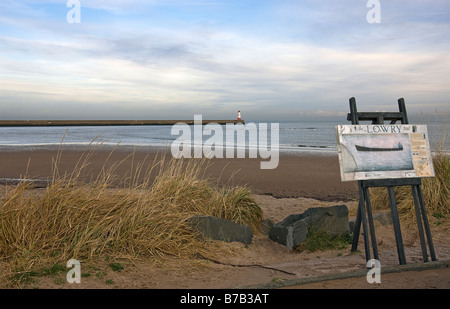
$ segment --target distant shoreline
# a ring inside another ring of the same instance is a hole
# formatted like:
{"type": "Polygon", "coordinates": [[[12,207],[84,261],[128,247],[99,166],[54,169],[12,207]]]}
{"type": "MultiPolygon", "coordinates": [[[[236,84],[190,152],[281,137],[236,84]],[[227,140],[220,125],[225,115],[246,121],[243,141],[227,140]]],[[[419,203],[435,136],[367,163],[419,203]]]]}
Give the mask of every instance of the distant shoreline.
{"type": "MultiPolygon", "coordinates": [[[[179,123],[194,124],[194,120],[0,120],[0,127],[18,127],[41,126],[124,126],[147,125],[173,125],[179,123]]],[[[234,124],[239,123],[244,123],[244,120],[202,120],[202,124],[214,123],[221,124],[225,124],[230,123],[234,124]]]]}
{"type": "MultiPolygon", "coordinates": [[[[93,149],[104,151],[126,151],[130,152],[137,151],[141,152],[154,151],[166,152],[170,153],[171,148],[170,143],[158,145],[142,144],[130,144],[118,142],[111,143],[109,142],[87,142],[83,143],[79,142],[71,143],[63,142],[55,143],[18,144],[0,144],[0,153],[7,152],[11,152],[46,151],[56,151],[60,150],[69,151],[89,151],[93,149]]],[[[337,148],[325,146],[315,146],[299,145],[288,147],[280,146],[279,151],[280,154],[295,156],[338,156],[337,148]]],[[[248,152],[249,150],[247,145],[245,155],[245,157],[249,157],[248,152]]],[[[234,151],[237,151],[238,147],[234,146],[234,151]]]]}

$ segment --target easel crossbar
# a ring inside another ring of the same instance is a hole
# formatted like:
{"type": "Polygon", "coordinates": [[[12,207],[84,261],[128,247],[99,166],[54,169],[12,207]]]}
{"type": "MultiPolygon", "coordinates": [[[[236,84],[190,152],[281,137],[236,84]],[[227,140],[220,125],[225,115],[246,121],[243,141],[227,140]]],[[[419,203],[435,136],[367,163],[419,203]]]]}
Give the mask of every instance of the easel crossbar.
{"type": "Polygon", "coordinates": [[[404,179],[381,179],[365,180],[361,181],[364,188],[375,187],[380,187],[399,186],[405,186],[420,185],[421,183],[421,179],[419,178],[406,178],[404,179]]]}
{"type": "MultiPolygon", "coordinates": [[[[385,120],[402,120],[404,117],[403,113],[397,112],[386,112],[382,113],[376,112],[357,112],[356,114],[357,118],[361,121],[372,121],[376,120],[380,117],[381,117],[385,120]]],[[[347,120],[351,122],[351,115],[350,112],[347,116],[347,120]]]]}

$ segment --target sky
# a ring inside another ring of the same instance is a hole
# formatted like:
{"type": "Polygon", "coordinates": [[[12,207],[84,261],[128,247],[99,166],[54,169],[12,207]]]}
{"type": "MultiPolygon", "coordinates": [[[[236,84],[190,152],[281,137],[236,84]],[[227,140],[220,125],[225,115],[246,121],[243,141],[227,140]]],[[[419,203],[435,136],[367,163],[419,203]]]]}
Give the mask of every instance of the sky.
{"type": "Polygon", "coordinates": [[[201,0],[79,0],[79,16],[74,10],[77,6],[66,0],[0,1],[0,119],[191,119],[200,113],[204,119],[235,119],[238,109],[246,121],[342,120],[345,125],[351,97],[356,97],[358,111],[398,111],[397,98],[404,97],[409,115],[438,114],[449,118],[450,107],[450,1],[444,0],[201,0]],[[78,16],[80,22],[71,22],[78,16]],[[370,23],[375,16],[378,22],[370,23]]]}

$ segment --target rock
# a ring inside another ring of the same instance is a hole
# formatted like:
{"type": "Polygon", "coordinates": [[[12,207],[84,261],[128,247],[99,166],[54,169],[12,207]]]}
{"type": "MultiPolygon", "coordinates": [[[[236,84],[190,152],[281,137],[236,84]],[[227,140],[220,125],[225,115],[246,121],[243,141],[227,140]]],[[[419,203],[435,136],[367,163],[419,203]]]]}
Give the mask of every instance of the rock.
{"type": "Polygon", "coordinates": [[[268,235],[269,232],[272,227],[273,227],[274,223],[271,219],[265,219],[261,221],[261,232],[266,235],[268,235]]]}
{"type": "Polygon", "coordinates": [[[269,232],[269,238],[279,243],[284,245],[290,249],[297,247],[300,243],[305,241],[310,230],[325,230],[332,235],[346,234],[350,233],[348,214],[348,209],[346,205],[337,205],[339,206],[324,207],[310,208],[301,214],[290,215],[280,222],[275,224],[269,232]]]}
{"type": "MultiPolygon", "coordinates": [[[[393,221],[392,222],[392,217],[390,212],[388,211],[382,211],[384,212],[377,213],[372,216],[374,224],[375,227],[380,226],[382,226],[391,225],[393,221]]],[[[356,219],[354,218],[349,221],[350,232],[354,230],[355,221],[356,219]]]]}
{"type": "Polygon", "coordinates": [[[198,232],[202,234],[207,238],[228,242],[236,241],[246,244],[251,244],[253,234],[251,229],[246,225],[241,225],[225,219],[209,216],[200,216],[194,216],[188,219],[188,223],[198,232]]]}
{"type": "Polygon", "coordinates": [[[349,225],[348,213],[348,209],[346,205],[337,205],[339,206],[324,207],[308,208],[305,212],[308,222],[308,226],[313,229],[316,230],[324,229],[332,235],[347,234],[350,232],[349,225]]]}
{"type": "Polygon", "coordinates": [[[305,220],[300,219],[296,221],[289,221],[285,222],[286,219],[281,222],[276,224],[275,224],[269,232],[269,238],[291,249],[296,247],[302,242],[306,240],[308,233],[308,226],[305,220]]]}

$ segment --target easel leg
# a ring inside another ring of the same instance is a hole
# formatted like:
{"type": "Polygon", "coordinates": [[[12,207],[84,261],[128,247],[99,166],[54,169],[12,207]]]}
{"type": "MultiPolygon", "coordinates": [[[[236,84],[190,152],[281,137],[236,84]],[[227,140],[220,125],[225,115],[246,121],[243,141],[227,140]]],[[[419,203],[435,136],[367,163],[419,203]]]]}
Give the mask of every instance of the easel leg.
{"type": "Polygon", "coordinates": [[[430,253],[432,261],[436,261],[436,257],[433,243],[427,215],[423,197],[422,191],[420,186],[418,184],[417,189],[419,199],[425,230],[427,238],[430,251],[430,253]]]}
{"type": "Polygon", "coordinates": [[[417,189],[415,185],[412,186],[412,193],[414,201],[415,213],[418,226],[418,229],[421,246],[422,253],[424,262],[428,262],[428,258],[425,241],[422,219],[419,202],[418,199],[418,194],[417,189]]]}
{"type": "Polygon", "coordinates": [[[372,212],[370,200],[369,190],[368,188],[364,188],[364,193],[367,209],[367,213],[370,231],[370,234],[372,242],[372,246],[374,257],[374,258],[378,260],[379,259],[378,254],[377,243],[376,239],[374,226],[372,212]]]}
{"type": "Polygon", "coordinates": [[[362,186],[360,185],[361,181],[358,181],[359,197],[359,201],[353,232],[353,238],[352,243],[351,252],[355,252],[357,250],[359,239],[361,224],[362,217],[361,214],[361,207],[364,207],[364,197],[362,189],[361,191],[362,186]]]}
{"type": "Polygon", "coordinates": [[[406,260],[404,250],[401,232],[399,219],[394,189],[392,186],[389,186],[388,189],[389,196],[392,216],[395,236],[397,248],[398,256],[400,265],[402,265],[406,264],[406,260]]]}
{"type": "Polygon", "coordinates": [[[359,208],[360,212],[361,220],[363,228],[363,232],[365,251],[366,261],[369,261],[371,258],[369,242],[369,232],[367,226],[367,221],[365,205],[365,198],[364,189],[362,185],[362,184],[361,180],[358,184],[359,188],[360,196],[359,208]]]}
{"type": "Polygon", "coordinates": [[[353,239],[351,252],[356,251],[359,239],[360,228],[362,223],[363,228],[363,232],[365,251],[366,261],[369,261],[371,259],[369,238],[369,233],[372,242],[372,246],[375,259],[378,259],[378,252],[373,221],[372,213],[368,188],[364,187],[361,181],[358,182],[359,192],[359,201],[357,214],[355,222],[353,239]],[[369,221],[369,228],[367,225],[367,221],[369,221]],[[367,212],[367,218],[366,215],[366,210],[367,212]]]}
{"type": "Polygon", "coordinates": [[[361,223],[361,213],[360,209],[361,205],[361,200],[360,200],[357,211],[354,227],[353,232],[353,238],[352,243],[351,252],[355,252],[356,251],[358,246],[359,238],[361,223]]]}

